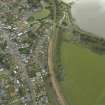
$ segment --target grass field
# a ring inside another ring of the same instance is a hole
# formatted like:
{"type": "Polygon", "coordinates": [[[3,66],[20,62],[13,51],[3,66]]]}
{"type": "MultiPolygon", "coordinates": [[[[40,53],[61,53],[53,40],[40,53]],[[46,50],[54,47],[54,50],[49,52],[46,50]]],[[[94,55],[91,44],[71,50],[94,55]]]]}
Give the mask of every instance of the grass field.
{"type": "Polygon", "coordinates": [[[71,43],[63,42],[62,41],[61,50],[61,57],[62,63],[64,67],[64,75],[65,77],[63,82],[61,82],[61,87],[65,97],[69,104],[70,105],[105,105],[105,56],[98,55],[85,48],[84,48],[80,45],[75,45],[71,43]]]}
{"type": "Polygon", "coordinates": [[[50,13],[51,12],[47,9],[43,9],[43,10],[36,12],[35,11],[34,18],[37,19],[41,19],[47,17],[50,13]]]}

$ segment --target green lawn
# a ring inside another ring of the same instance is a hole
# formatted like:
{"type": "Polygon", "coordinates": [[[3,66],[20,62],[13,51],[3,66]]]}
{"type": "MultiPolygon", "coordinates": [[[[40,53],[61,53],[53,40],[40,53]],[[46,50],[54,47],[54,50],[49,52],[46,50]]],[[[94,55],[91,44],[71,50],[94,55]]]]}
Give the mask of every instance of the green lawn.
{"type": "Polygon", "coordinates": [[[105,56],[98,55],[79,45],[75,45],[70,43],[62,42],[61,49],[61,57],[62,63],[64,67],[64,72],[65,77],[63,82],[61,82],[61,87],[65,97],[70,105],[105,105],[105,56]]]}
{"type": "Polygon", "coordinates": [[[43,8],[42,10],[36,12],[36,10],[34,14],[27,19],[27,21],[31,24],[37,20],[37,19],[41,19],[45,18],[50,15],[50,11],[47,9],[43,8]]]}
{"type": "Polygon", "coordinates": [[[44,9],[42,10],[34,13],[36,14],[33,15],[35,19],[41,19],[47,17],[50,13],[51,12],[47,9],[44,9]]]}

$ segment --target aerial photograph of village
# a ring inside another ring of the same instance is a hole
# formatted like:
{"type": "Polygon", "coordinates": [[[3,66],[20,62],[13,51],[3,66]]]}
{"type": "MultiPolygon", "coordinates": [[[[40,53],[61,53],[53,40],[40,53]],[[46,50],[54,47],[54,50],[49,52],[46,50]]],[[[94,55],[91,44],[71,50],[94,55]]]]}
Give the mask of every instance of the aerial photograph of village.
{"type": "Polygon", "coordinates": [[[0,0],[0,105],[105,105],[105,0],[0,0]]]}

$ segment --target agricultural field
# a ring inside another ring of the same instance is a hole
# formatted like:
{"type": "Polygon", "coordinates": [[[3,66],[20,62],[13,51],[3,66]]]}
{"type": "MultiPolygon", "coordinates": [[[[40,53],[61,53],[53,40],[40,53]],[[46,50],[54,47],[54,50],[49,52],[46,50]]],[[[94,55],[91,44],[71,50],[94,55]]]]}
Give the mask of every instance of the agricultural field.
{"type": "Polygon", "coordinates": [[[63,65],[64,69],[64,81],[61,82],[61,88],[64,95],[66,99],[69,104],[70,105],[105,105],[105,99],[104,101],[105,95],[105,55],[99,55],[78,44],[74,44],[70,42],[68,42],[62,41],[61,48],[61,61],[63,65]]]}

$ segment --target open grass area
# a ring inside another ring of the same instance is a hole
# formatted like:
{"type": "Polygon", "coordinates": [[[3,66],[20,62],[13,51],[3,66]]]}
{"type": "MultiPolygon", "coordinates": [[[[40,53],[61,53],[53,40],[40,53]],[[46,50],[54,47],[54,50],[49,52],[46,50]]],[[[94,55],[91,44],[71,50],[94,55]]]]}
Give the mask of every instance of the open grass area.
{"type": "Polygon", "coordinates": [[[29,17],[27,21],[30,23],[28,24],[34,24],[32,23],[36,21],[34,20],[37,20],[45,18],[49,16],[50,15],[50,11],[49,10],[44,8],[45,9],[43,9],[39,11],[35,11],[35,13],[31,16],[29,17]]]}
{"type": "Polygon", "coordinates": [[[61,82],[61,87],[65,97],[69,104],[70,105],[105,105],[105,55],[100,55],[96,54],[85,48],[84,48],[80,45],[75,45],[71,43],[63,42],[62,41],[61,50],[61,61],[64,67],[64,80],[65,81],[61,82]]]}
{"type": "Polygon", "coordinates": [[[43,10],[36,12],[35,11],[34,18],[36,19],[40,19],[44,18],[48,16],[50,12],[48,9],[43,9],[43,10]]]}

